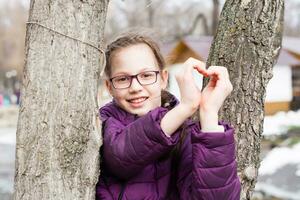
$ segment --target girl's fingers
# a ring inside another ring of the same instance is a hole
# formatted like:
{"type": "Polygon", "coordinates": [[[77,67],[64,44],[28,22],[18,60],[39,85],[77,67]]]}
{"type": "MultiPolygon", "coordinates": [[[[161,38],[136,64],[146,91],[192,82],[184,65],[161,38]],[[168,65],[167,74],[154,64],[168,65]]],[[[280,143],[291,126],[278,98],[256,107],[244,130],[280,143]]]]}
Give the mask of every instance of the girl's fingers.
{"type": "Polygon", "coordinates": [[[208,69],[204,70],[197,67],[196,68],[198,72],[206,76],[211,76],[212,78],[214,77],[216,79],[220,80],[229,79],[229,76],[226,68],[225,67],[215,66],[210,66],[208,69]]]}
{"type": "Polygon", "coordinates": [[[201,68],[205,69],[205,63],[201,61],[194,58],[189,58],[185,63],[185,75],[192,75],[192,71],[194,70],[194,66],[199,66],[197,67],[201,68]]]}
{"type": "Polygon", "coordinates": [[[184,87],[185,84],[192,88],[196,88],[196,83],[193,74],[194,66],[198,66],[199,69],[205,69],[205,63],[201,61],[194,58],[190,58],[185,61],[184,66],[180,69],[176,75],[176,79],[179,84],[179,88],[180,86],[184,87]]]}
{"type": "Polygon", "coordinates": [[[218,76],[219,77],[221,76],[222,78],[229,79],[229,75],[227,70],[228,69],[222,66],[210,66],[207,71],[208,71],[208,73],[214,74],[218,76]]]}
{"type": "Polygon", "coordinates": [[[195,68],[198,72],[207,77],[210,77],[210,80],[208,84],[208,87],[215,87],[217,84],[220,85],[224,86],[231,85],[229,78],[229,74],[226,68],[222,66],[211,66],[207,69],[198,66],[194,66],[194,70],[195,68]]]}
{"type": "Polygon", "coordinates": [[[205,77],[209,76],[206,69],[202,68],[197,65],[196,65],[192,67],[198,71],[198,72],[204,76],[207,76],[205,77]]]}
{"type": "Polygon", "coordinates": [[[185,61],[183,68],[182,68],[176,73],[175,77],[177,81],[178,82],[182,84],[184,83],[191,84],[195,83],[194,77],[192,72],[193,72],[195,66],[197,65],[199,69],[200,68],[205,69],[205,63],[201,61],[194,58],[190,58],[185,61]]]}
{"type": "Polygon", "coordinates": [[[217,78],[216,83],[211,83],[217,86],[219,86],[227,90],[228,88],[228,91],[232,91],[233,88],[229,78],[229,74],[227,69],[225,67],[219,66],[212,66],[208,68],[208,74],[211,74],[212,76],[217,78]]]}
{"type": "Polygon", "coordinates": [[[206,77],[210,77],[210,79],[207,86],[210,87],[215,87],[218,80],[220,80],[222,76],[221,72],[217,69],[215,69],[211,67],[210,67],[207,69],[200,68],[197,66],[193,67],[201,74],[206,77]]]}

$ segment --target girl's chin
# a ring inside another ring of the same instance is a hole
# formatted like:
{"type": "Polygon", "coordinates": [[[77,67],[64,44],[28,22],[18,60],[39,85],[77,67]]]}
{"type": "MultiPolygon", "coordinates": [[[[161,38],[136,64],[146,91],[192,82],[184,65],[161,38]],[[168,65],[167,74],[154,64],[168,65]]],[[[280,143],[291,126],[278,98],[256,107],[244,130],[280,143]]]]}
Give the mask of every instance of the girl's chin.
{"type": "Polygon", "coordinates": [[[126,110],[130,113],[135,114],[139,116],[142,116],[148,113],[151,109],[149,106],[144,106],[136,108],[134,107],[129,106],[126,110]]]}
{"type": "Polygon", "coordinates": [[[135,114],[139,116],[142,116],[148,113],[150,110],[149,111],[144,109],[129,109],[128,111],[133,114],[135,114]]]}
{"type": "MultiPolygon", "coordinates": [[[[139,115],[137,116],[142,116],[146,114],[150,111],[154,109],[155,107],[156,109],[155,105],[152,105],[145,102],[144,104],[138,106],[134,106],[131,104],[127,102],[123,102],[122,106],[124,110],[125,109],[128,112],[132,114],[139,115]]],[[[159,107],[159,105],[156,106],[159,107]]]]}

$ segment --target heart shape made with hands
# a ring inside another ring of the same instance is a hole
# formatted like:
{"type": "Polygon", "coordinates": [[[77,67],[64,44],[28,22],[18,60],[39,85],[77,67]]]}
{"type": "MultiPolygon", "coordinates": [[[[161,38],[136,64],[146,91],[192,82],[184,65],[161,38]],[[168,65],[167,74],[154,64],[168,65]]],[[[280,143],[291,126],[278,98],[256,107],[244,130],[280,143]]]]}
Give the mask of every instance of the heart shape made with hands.
{"type": "Polygon", "coordinates": [[[195,69],[201,74],[205,77],[213,78],[214,80],[218,80],[219,78],[217,73],[210,71],[208,71],[208,69],[201,68],[200,66],[196,65],[192,67],[195,69]]]}
{"type": "Polygon", "coordinates": [[[204,69],[197,65],[193,66],[194,70],[195,69],[201,74],[206,77],[207,77],[211,76],[209,75],[206,69],[204,69]]]}

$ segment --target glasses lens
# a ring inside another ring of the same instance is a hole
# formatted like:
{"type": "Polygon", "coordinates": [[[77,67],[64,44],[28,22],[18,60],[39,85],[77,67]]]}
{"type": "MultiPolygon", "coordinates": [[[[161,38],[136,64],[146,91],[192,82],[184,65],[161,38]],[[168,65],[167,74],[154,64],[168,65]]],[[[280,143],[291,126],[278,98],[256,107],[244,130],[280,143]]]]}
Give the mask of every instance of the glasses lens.
{"type": "Polygon", "coordinates": [[[125,88],[129,87],[130,83],[130,77],[128,76],[123,75],[125,76],[119,76],[112,79],[113,84],[115,88],[125,88]]]}
{"type": "Polygon", "coordinates": [[[138,75],[138,79],[140,83],[144,85],[151,84],[155,82],[156,82],[157,74],[157,73],[153,71],[149,71],[147,72],[143,72],[138,75]]]}

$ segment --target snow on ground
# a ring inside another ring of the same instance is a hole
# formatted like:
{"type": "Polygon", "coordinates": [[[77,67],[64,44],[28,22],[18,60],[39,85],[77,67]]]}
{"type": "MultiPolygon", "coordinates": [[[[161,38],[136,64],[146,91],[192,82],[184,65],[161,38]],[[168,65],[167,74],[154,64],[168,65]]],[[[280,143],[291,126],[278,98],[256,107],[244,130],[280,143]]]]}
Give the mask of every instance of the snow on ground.
{"type": "MultiPolygon", "coordinates": [[[[255,191],[259,191],[265,194],[271,195],[278,198],[283,199],[296,200],[300,200],[300,155],[299,157],[300,149],[300,142],[290,147],[284,146],[274,148],[265,156],[261,162],[260,167],[258,171],[258,181],[255,187],[255,191]]],[[[264,122],[264,128],[263,135],[265,136],[278,135],[285,134],[290,126],[300,126],[300,109],[296,112],[291,111],[287,112],[280,112],[272,116],[266,116],[264,122]]]]}
{"type": "Polygon", "coordinates": [[[16,141],[16,128],[0,128],[0,145],[2,144],[6,144],[15,145],[16,141]]]}
{"type": "Polygon", "coordinates": [[[9,106],[4,106],[0,107],[0,129],[2,128],[6,128],[10,127],[15,128],[17,125],[19,111],[19,107],[16,105],[13,105],[9,106]]]}
{"type": "Polygon", "coordinates": [[[15,152],[16,134],[16,130],[18,115],[18,106],[10,106],[8,107],[0,107],[0,199],[12,199],[8,196],[10,196],[13,190],[14,171],[15,167],[14,168],[15,160],[15,152]]]}
{"type": "Polygon", "coordinates": [[[279,112],[274,115],[270,116],[266,116],[264,120],[264,126],[263,135],[267,136],[272,135],[277,135],[284,134],[288,128],[288,127],[293,126],[300,126],[300,110],[296,111],[282,112],[279,112]]]}
{"type": "Polygon", "coordinates": [[[288,147],[283,147],[275,148],[267,154],[267,156],[262,160],[261,165],[259,169],[259,174],[262,175],[270,175],[274,173],[279,169],[286,165],[291,164],[296,164],[298,165],[298,169],[296,172],[295,176],[299,176],[300,178],[300,155],[299,157],[300,149],[300,143],[299,143],[290,148],[288,147]]]}
{"type": "MultiPolygon", "coordinates": [[[[265,191],[262,193],[267,194],[277,198],[273,198],[275,199],[290,200],[300,200],[300,191],[294,192],[290,192],[277,187],[274,187],[273,185],[262,183],[257,183],[255,187],[255,190],[258,191],[265,191]]],[[[258,198],[261,199],[265,199],[263,198],[258,198]]],[[[254,195],[256,195],[255,193],[254,195]]]]}

